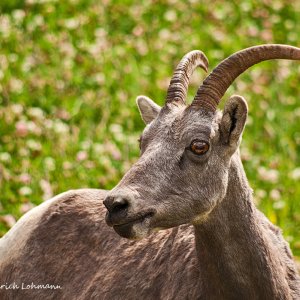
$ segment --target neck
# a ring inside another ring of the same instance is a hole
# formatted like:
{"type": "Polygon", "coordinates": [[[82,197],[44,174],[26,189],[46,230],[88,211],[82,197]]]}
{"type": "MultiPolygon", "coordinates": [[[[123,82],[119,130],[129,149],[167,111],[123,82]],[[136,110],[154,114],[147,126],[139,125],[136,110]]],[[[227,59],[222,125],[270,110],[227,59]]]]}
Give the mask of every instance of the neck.
{"type": "Polygon", "coordinates": [[[289,260],[285,251],[287,247],[282,238],[282,244],[279,240],[278,232],[255,207],[252,200],[252,191],[248,184],[240,159],[237,153],[232,159],[229,176],[227,194],[220,204],[212,211],[208,219],[203,223],[195,226],[196,245],[198,258],[201,265],[203,292],[207,299],[290,299],[291,292],[287,279],[287,267],[284,260],[289,260]]]}

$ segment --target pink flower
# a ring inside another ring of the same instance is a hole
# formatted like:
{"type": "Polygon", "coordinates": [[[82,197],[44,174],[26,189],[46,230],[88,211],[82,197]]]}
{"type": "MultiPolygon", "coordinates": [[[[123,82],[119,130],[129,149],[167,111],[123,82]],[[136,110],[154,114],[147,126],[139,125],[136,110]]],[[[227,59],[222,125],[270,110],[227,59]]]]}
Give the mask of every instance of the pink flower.
{"type": "Polygon", "coordinates": [[[76,156],[77,161],[81,161],[86,160],[88,156],[86,151],[79,151],[77,154],[77,158],[76,156]]]}
{"type": "Polygon", "coordinates": [[[22,173],[19,177],[20,182],[24,184],[29,184],[31,181],[31,176],[27,173],[22,173]]]}
{"type": "Polygon", "coordinates": [[[16,123],[16,132],[17,136],[22,137],[23,137],[27,136],[28,132],[28,128],[26,122],[22,121],[20,121],[16,123]]]}
{"type": "Polygon", "coordinates": [[[7,215],[0,216],[0,222],[2,222],[8,226],[9,228],[13,227],[13,226],[16,222],[16,220],[13,215],[9,214],[7,215]]]}

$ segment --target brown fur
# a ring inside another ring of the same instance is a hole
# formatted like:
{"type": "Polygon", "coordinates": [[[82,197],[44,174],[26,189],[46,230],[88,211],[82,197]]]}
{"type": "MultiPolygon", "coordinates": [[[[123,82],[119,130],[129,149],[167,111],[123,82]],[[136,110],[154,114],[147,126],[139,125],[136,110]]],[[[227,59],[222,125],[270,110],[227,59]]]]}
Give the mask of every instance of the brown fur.
{"type": "MultiPolygon", "coordinates": [[[[105,211],[102,204],[106,191],[87,189],[67,192],[56,198],[41,215],[36,215],[37,224],[27,237],[24,247],[19,248],[17,243],[9,246],[8,253],[14,253],[14,259],[4,261],[0,259],[0,276],[1,284],[14,282],[19,285],[32,283],[60,285],[62,289],[56,290],[45,289],[13,290],[0,289],[0,299],[6,300],[47,299],[259,299],[270,299],[270,292],[275,296],[271,299],[297,299],[297,294],[293,294],[291,290],[298,291],[297,282],[298,278],[291,260],[291,254],[287,244],[283,241],[280,231],[263,218],[251,203],[246,201],[244,206],[238,205],[234,211],[225,212],[224,207],[233,201],[227,197],[222,204],[224,208],[215,210],[209,221],[194,227],[185,225],[151,234],[147,239],[132,241],[118,237],[112,229],[105,224],[104,219],[105,211]],[[276,277],[272,279],[275,275],[291,281],[285,281],[285,287],[276,290],[276,277]],[[265,269],[266,265],[271,268],[274,263],[281,267],[276,271],[283,274],[273,274],[270,269],[265,269]],[[266,249],[265,244],[276,248],[274,253],[281,252],[280,256],[267,253],[271,249],[266,249]],[[250,220],[240,223],[241,214],[247,220],[247,212],[250,220]],[[262,252],[258,251],[257,247],[262,247],[262,252]],[[231,225],[234,232],[229,232],[231,225]],[[197,233],[195,242],[194,229],[197,233]]],[[[233,195],[245,183],[243,174],[233,174],[239,170],[239,166],[232,166],[232,174],[235,185],[231,185],[228,194],[233,195]]],[[[245,194],[245,199],[252,196],[245,194]]]]}
{"type": "Polygon", "coordinates": [[[300,280],[288,245],[284,240],[279,229],[273,225],[255,207],[252,200],[252,191],[248,184],[240,158],[238,149],[247,114],[247,106],[243,97],[233,96],[226,105],[222,115],[195,111],[189,107],[176,107],[161,110],[148,99],[144,99],[140,108],[142,115],[146,109],[145,121],[149,123],[142,135],[140,159],[125,175],[118,185],[110,192],[88,189],[68,192],[47,201],[24,216],[17,223],[0,241],[0,299],[18,300],[29,299],[176,299],[240,299],[279,300],[300,299],[300,280]],[[6,289],[6,285],[14,283],[20,286],[33,283],[59,285],[62,289],[6,289]],[[189,146],[195,138],[209,144],[210,148],[203,157],[193,154],[189,146]],[[120,235],[134,240],[121,239],[113,230],[120,235]],[[103,209],[103,199],[108,211],[103,209]]]}
{"type": "Polygon", "coordinates": [[[0,283],[32,284],[46,284],[61,285],[61,290],[42,289],[38,290],[8,290],[0,289],[0,299],[20,300],[31,299],[175,299],[197,299],[200,295],[200,283],[194,280],[200,276],[194,244],[193,228],[187,225],[153,234],[147,239],[136,242],[118,237],[114,231],[105,224],[104,219],[105,212],[102,202],[105,192],[101,190],[79,190],[65,194],[49,207],[47,211],[42,215],[36,227],[28,237],[25,248],[19,249],[16,245],[8,251],[17,252],[18,256],[12,261],[0,262],[0,283]]]}

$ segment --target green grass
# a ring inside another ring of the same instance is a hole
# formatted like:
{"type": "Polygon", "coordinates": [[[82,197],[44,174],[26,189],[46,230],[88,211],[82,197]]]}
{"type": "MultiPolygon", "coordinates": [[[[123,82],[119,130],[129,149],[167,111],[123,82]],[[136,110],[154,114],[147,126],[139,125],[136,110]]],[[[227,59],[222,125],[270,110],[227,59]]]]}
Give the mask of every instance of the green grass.
{"type": "MultiPolygon", "coordinates": [[[[139,155],[137,138],[144,127],[134,103],[137,94],[146,94],[163,105],[168,82],[176,65],[184,54],[193,49],[200,49],[205,52],[210,61],[211,68],[230,54],[243,48],[262,43],[282,43],[300,46],[298,17],[300,12],[300,2],[272,1],[269,5],[256,1],[185,1],[115,1],[77,0],[69,1],[5,0],[0,2],[0,183],[1,193],[0,232],[2,236],[8,229],[12,217],[17,219],[30,207],[51,196],[67,190],[84,187],[107,188],[113,187],[139,155]]],[[[274,61],[262,63],[250,69],[236,81],[226,94],[225,98],[234,93],[239,93],[248,99],[250,114],[242,145],[242,154],[245,168],[258,205],[271,220],[282,228],[296,255],[300,255],[300,101],[299,75],[300,62],[274,61]]],[[[204,77],[203,72],[197,71],[193,77],[189,95],[190,101],[204,77]]]]}

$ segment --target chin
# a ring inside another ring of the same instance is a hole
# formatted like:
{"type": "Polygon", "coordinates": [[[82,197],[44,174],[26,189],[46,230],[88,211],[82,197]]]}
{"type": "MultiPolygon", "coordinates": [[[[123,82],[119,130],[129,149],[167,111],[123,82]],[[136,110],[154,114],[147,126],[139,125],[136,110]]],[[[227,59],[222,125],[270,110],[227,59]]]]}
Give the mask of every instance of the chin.
{"type": "Polygon", "coordinates": [[[121,237],[133,240],[139,240],[148,236],[153,231],[150,227],[150,218],[147,218],[141,221],[131,222],[126,224],[118,225],[114,225],[113,227],[114,229],[121,237]]]}

